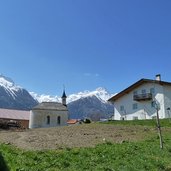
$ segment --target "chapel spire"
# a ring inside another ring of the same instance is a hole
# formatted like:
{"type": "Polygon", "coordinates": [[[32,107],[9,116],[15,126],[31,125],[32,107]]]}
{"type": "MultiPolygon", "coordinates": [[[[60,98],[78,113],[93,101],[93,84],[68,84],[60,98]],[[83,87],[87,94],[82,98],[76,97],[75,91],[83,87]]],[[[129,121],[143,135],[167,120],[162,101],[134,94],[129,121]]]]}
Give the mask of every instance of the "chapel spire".
{"type": "Polygon", "coordinates": [[[62,104],[65,106],[67,106],[66,103],[66,99],[67,97],[65,91],[65,87],[63,90],[62,98],[61,96],[62,100],[62,104]]]}

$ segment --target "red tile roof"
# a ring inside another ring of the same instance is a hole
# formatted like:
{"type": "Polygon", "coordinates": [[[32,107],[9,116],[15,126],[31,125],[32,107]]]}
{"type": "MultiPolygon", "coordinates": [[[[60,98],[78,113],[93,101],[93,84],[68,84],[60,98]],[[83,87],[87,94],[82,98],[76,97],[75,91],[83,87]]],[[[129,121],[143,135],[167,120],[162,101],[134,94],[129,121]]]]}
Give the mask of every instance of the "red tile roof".
{"type": "Polygon", "coordinates": [[[67,121],[67,124],[75,124],[79,121],[76,119],[71,119],[67,121]]]}
{"type": "Polygon", "coordinates": [[[30,111],[16,110],[8,109],[4,109],[0,108],[0,119],[8,119],[23,120],[29,120],[30,115],[30,111]]]}

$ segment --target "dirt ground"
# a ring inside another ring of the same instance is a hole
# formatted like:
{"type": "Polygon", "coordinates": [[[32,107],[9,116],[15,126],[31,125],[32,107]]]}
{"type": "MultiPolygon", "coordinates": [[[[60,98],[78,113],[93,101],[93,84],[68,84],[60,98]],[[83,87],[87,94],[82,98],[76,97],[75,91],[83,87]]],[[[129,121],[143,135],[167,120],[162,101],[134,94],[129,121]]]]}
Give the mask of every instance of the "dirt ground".
{"type": "Polygon", "coordinates": [[[55,149],[67,148],[78,147],[92,147],[100,143],[109,142],[114,142],[121,143],[125,141],[132,141],[141,140],[147,137],[152,133],[152,134],[156,131],[153,129],[140,126],[134,126],[132,127],[102,124],[83,124],[81,125],[75,125],[62,127],[50,128],[33,129],[21,131],[0,131],[0,142],[8,144],[12,144],[22,149],[28,150],[32,150],[55,149]]]}

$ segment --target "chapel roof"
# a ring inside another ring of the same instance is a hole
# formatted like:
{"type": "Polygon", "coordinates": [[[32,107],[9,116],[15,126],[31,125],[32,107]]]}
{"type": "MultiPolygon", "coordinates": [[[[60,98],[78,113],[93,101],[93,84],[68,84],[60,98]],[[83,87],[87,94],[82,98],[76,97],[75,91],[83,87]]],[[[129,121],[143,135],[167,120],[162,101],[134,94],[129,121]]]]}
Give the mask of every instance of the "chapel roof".
{"type": "Polygon", "coordinates": [[[68,108],[64,105],[60,103],[56,102],[44,102],[40,103],[31,110],[51,110],[66,111],[67,109],[68,108]]]}

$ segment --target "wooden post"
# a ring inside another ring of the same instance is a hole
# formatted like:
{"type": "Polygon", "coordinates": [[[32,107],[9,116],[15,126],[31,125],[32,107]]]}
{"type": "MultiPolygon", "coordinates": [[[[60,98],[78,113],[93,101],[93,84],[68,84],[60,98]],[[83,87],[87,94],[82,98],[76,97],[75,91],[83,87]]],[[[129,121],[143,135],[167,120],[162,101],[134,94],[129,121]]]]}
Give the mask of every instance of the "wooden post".
{"type": "Polygon", "coordinates": [[[163,149],[163,141],[162,136],[160,123],[158,111],[159,108],[158,105],[156,105],[157,115],[156,119],[157,123],[158,132],[160,141],[160,148],[163,149]]]}

